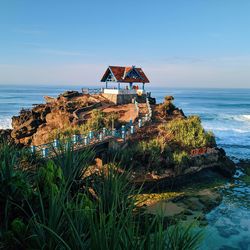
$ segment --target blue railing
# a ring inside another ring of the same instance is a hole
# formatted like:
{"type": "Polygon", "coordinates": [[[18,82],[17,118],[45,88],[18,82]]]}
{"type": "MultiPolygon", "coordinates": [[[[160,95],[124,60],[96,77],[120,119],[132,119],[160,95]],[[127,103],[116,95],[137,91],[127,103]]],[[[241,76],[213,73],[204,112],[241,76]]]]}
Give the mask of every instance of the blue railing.
{"type": "MultiPolygon", "coordinates": [[[[69,138],[64,139],[61,141],[57,139],[50,143],[44,144],[37,146],[31,146],[31,153],[38,154],[44,157],[44,158],[53,156],[54,153],[61,148],[71,146],[75,149],[79,149],[85,147],[86,147],[100,143],[113,138],[121,139],[126,142],[127,137],[132,136],[136,133],[136,130],[142,127],[151,120],[152,114],[152,110],[149,103],[148,98],[147,100],[148,113],[143,117],[137,120],[139,121],[134,123],[131,121],[125,125],[122,125],[120,129],[109,129],[104,127],[100,130],[96,131],[90,131],[86,134],[76,134],[69,138]]],[[[138,104],[135,100],[135,106],[138,112],[139,112],[138,104]]]]}
{"type": "Polygon", "coordinates": [[[148,115],[150,120],[152,119],[152,109],[150,105],[149,99],[147,97],[146,99],[146,103],[148,111],[148,115]]]}
{"type": "Polygon", "coordinates": [[[82,88],[82,93],[85,94],[98,94],[103,93],[103,88],[82,88]]]}
{"type": "MultiPolygon", "coordinates": [[[[114,138],[124,140],[125,142],[127,137],[133,135],[135,132],[135,125],[125,124],[127,125],[123,125],[120,129],[115,129],[111,130],[106,128],[104,128],[98,131],[90,131],[86,134],[76,134],[69,138],[64,139],[62,140],[56,139],[50,143],[44,144],[37,146],[31,146],[31,152],[35,154],[38,154],[45,158],[48,157],[52,156],[56,151],[64,147],[68,146],[72,147],[76,150],[85,147],[97,144],[108,140],[114,138]]],[[[140,127],[140,124],[137,125],[140,127]]]]}

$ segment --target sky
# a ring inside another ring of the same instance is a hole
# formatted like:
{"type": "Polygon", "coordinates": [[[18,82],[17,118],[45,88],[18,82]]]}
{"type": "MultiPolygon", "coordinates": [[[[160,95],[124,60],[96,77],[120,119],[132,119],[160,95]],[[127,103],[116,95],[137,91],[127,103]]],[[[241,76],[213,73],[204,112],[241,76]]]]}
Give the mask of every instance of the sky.
{"type": "Polygon", "coordinates": [[[44,0],[40,1],[28,0],[0,0],[0,84],[5,85],[13,84],[76,85],[98,85],[102,75],[109,65],[135,65],[142,68],[150,80],[150,84],[154,86],[185,87],[235,87],[250,88],[250,0],[244,0],[137,0],[116,1],[106,0],[44,0]]]}

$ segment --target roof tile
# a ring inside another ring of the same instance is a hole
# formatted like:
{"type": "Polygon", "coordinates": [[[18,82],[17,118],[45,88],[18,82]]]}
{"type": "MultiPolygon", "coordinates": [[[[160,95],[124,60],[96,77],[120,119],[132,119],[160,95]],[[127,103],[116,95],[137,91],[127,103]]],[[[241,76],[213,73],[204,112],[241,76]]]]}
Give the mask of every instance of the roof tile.
{"type": "Polygon", "coordinates": [[[149,83],[149,81],[147,77],[141,68],[135,68],[135,70],[139,73],[142,78],[138,79],[131,78],[127,77],[124,78],[124,77],[129,71],[133,69],[133,67],[114,66],[109,66],[109,67],[104,74],[101,80],[101,82],[105,82],[105,80],[108,75],[110,71],[111,69],[111,71],[115,77],[118,83],[119,82],[129,82],[127,83],[134,82],[149,83]]]}

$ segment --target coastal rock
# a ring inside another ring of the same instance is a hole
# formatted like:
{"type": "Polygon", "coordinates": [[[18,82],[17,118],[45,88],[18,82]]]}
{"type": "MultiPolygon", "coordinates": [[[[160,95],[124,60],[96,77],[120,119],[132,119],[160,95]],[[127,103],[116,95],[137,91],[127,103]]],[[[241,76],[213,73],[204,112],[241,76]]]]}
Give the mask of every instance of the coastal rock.
{"type": "MultiPolygon", "coordinates": [[[[139,103],[140,112],[135,112],[135,108],[134,104],[115,105],[100,94],[93,95],[80,93],[76,91],[68,91],[53,99],[46,97],[47,104],[36,105],[31,109],[21,109],[19,116],[12,117],[12,127],[11,136],[16,143],[28,146],[32,144],[36,146],[48,143],[59,136],[71,136],[83,126],[91,119],[93,111],[97,109],[102,112],[103,117],[113,112],[117,115],[117,119],[120,123],[129,122],[131,118],[135,121],[148,110],[146,103],[139,103]]],[[[212,148],[213,149],[209,154],[206,149],[202,154],[194,155],[187,150],[184,152],[189,161],[184,161],[180,164],[173,163],[170,156],[166,157],[162,155],[158,155],[158,167],[151,162],[147,155],[150,157],[150,152],[145,153],[143,157],[144,161],[144,170],[138,169],[137,174],[135,170],[134,180],[138,185],[142,184],[146,187],[148,186],[156,188],[162,185],[166,186],[171,185],[180,185],[177,183],[185,183],[189,177],[205,169],[210,168],[219,171],[225,176],[230,177],[234,174],[235,167],[233,162],[229,160],[222,149],[212,148]],[[156,168],[160,170],[155,172],[156,168]]],[[[173,121],[175,122],[187,120],[182,110],[176,107],[172,102],[175,99],[171,96],[166,96],[164,104],[151,105],[152,113],[152,122],[135,131],[137,132],[127,141],[137,143],[140,141],[149,141],[156,138],[163,137],[171,152],[182,150],[181,145],[171,144],[168,135],[168,131],[162,134],[159,125],[164,125],[173,121]]],[[[197,119],[192,122],[201,122],[197,119]]],[[[152,144],[148,150],[152,150],[152,144]]]]}
{"type": "Polygon", "coordinates": [[[237,248],[226,245],[224,245],[220,247],[219,250],[240,250],[237,248]]]}
{"type": "Polygon", "coordinates": [[[153,110],[155,114],[155,119],[162,121],[164,120],[167,121],[171,119],[177,119],[177,118],[181,119],[186,117],[183,111],[175,106],[172,102],[174,99],[174,97],[172,96],[166,96],[164,100],[164,103],[155,105],[153,108],[153,110]]]}
{"type": "Polygon", "coordinates": [[[241,160],[236,164],[241,170],[245,175],[243,178],[248,178],[250,175],[250,159],[245,159],[247,160],[241,160]]]}
{"type": "Polygon", "coordinates": [[[174,99],[174,97],[172,96],[165,96],[164,100],[165,98],[165,101],[173,101],[174,99]]]}
{"type": "Polygon", "coordinates": [[[223,175],[230,178],[235,174],[236,170],[236,166],[234,162],[226,156],[224,149],[220,148],[218,148],[219,154],[217,170],[223,175]]]}
{"type": "Polygon", "coordinates": [[[75,97],[80,96],[80,93],[77,91],[67,91],[58,96],[60,97],[61,97],[61,96],[69,99],[75,97]]]}
{"type": "MultiPolygon", "coordinates": [[[[160,214],[169,221],[174,221],[172,220],[181,221],[187,221],[189,222],[194,220],[198,222],[200,226],[206,226],[208,223],[205,214],[210,211],[215,207],[219,205],[222,199],[221,194],[217,191],[206,188],[196,192],[187,192],[183,195],[178,196],[174,198],[160,200],[157,202],[151,204],[150,201],[146,207],[146,212],[150,214],[160,214]]],[[[234,231],[230,233],[235,233],[234,231]]]]}
{"type": "Polygon", "coordinates": [[[179,187],[189,183],[198,182],[201,178],[204,182],[208,182],[216,178],[217,179],[230,178],[234,175],[236,168],[235,163],[225,156],[224,152],[221,149],[215,148],[212,153],[194,156],[190,160],[188,165],[183,166],[180,172],[178,173],[173,169],[169,168],[164,171],[154,172],[154,178],[145,178],[150,175],[148,173],[143,173],[143,170],[134,171],[134,177],[133,181],[139,186],[143,185],[145,190],[154,190],[163,189],[169,187],[179,187]]]}
{"type": "Polygon", "coordinates": [[[243,250],[249,250],[250,248],[250,238],[245,236],[245,237],[242,238],[239,243],[239,248],[243,250]]]}
{"type": "MultiPolygon", "coordinates": [[[[12,119],[12,125],[13,129],[11,136],[16,143],[20,143],[27,147],[29,144],[38,145],[48,143],[60,132],[72,133],[77,127],[86,123],[90,118],[92,111],[96,109],[104,110],[106,108],[115,106],[115,104],[111,102],[100,94],[93,95],[80,93],[76,91],[67,91],[55,98],[46,96],[45,98],[46,104],[33,105],[33,109],[22,109],[18,116],[14,116],[12,119]]],[[[129,114],[130,110],[124,110],[129,114]]],[[[119,107],[116,106],[118,111],[119,107]]],[[[122,106],[121,104],[120,111],[122,106]]],[[[130,104],[134,107],[134,105],[130,104]]]]}
{"type": "Polygon", "coordinates": [[[217,226],[218,231],[220,236],[225,237],[223,238],[228,238],[234,235],[238,235],[239,233],[239,232],[235,227],[228,225],[224,226],[217,226]]]}
{"type": "Polygon", "coordinates": [[[11,136],[11,131],[13,130],[9,129],[0,129],[0,143],[1,141],[9,143],[13,142],[13,138],[11,136]]]}

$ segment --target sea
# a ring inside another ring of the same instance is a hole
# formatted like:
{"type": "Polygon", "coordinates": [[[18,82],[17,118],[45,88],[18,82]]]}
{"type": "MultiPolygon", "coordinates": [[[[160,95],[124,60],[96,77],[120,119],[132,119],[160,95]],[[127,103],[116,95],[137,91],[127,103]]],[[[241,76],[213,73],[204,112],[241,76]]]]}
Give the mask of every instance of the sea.
{"type": "MultiPolygon", "coordinates": [[[[219,147],[223,147],[228,155],[235,161],[242,159],[250,159],[250,89],[188,89],[180,88],[176,89],[165,87],[163,88],[152,88],[148,90],[158,103],[163,101],[165,95],[171,95],[175,97],[174,104],[182,109],[186,115],[199,115],[202,121],[204,128],[213,132],[219,147]]],[[[221,190],[223,196],[223,200],[221,204],[206,215],[209,224],[203,229],[205,237],[202,245],[200,249],[209,250],[231,250],[235,249],[250,250],[250,182],[241,178],[242,173],[238,170],[233,180],[225,185],[221,190]]],[[[33,104],[38,104],[44,102],[43,97],[47,95],[54,97],[66,90],[76,90],[80,91],[82,87],[85,88],[88,86],[39,86],[35,84],[31,86],[18,85],[0,86],[0,129],[11,128],[11,117],[18,114],[21,108],[31,108],[33,104]]]]}

